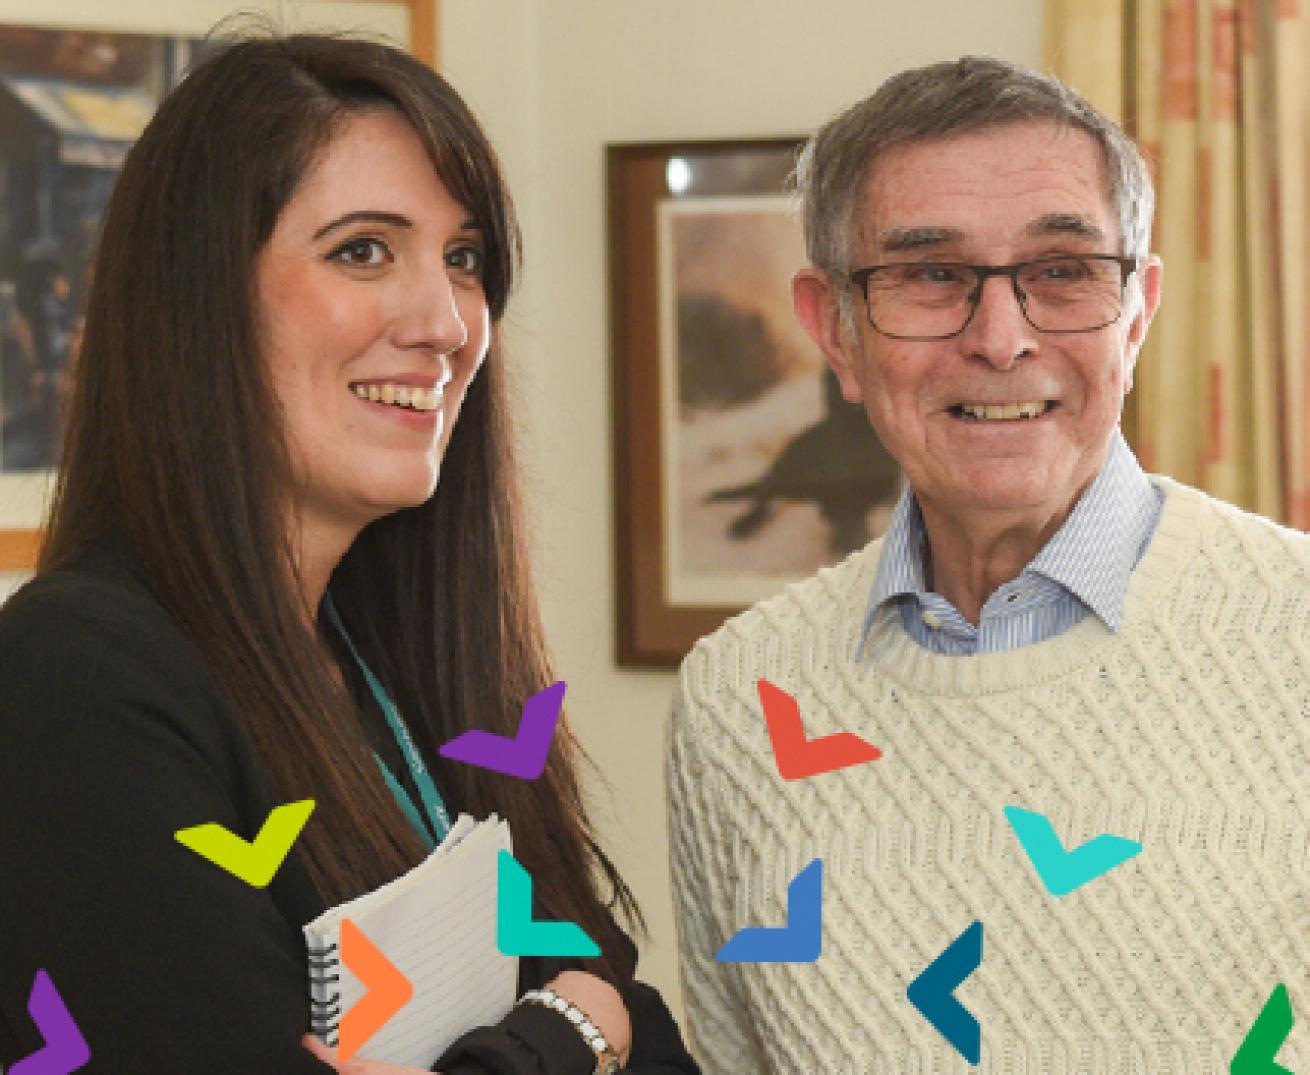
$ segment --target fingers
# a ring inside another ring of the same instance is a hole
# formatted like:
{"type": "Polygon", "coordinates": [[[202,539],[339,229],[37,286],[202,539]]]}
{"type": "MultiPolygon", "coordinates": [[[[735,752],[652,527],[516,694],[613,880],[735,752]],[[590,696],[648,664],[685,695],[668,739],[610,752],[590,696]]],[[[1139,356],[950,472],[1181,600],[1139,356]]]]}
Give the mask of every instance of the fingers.
{"type": "Polygon", "coordinates": [[[341,1075],[345,1075],[348,1070],[337,1063],[334,1051],[325,1046],[318,1038],[312,1035],[305,1035],[302,1039],[302,1045],[317,1058],[330,1065],[341,1075]]]}

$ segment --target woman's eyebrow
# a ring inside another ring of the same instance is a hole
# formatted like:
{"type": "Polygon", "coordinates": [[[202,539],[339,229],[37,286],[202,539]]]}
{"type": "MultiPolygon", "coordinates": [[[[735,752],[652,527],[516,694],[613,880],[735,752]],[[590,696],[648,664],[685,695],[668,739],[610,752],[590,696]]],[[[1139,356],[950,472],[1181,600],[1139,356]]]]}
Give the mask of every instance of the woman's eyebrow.
{"type": "MultiPolygon", "coordinates": [[[[361,221],[370,221],[390,224],[396,227],[409,229],[413,227],[413,222],[403,215],[379,210],[358,210],[347,213],[317,230],[312,237],[314,242],[333,231],[349,224],[361,221]]],[[[473,232],[481,235],[484,230],[478,222],[471,217],[461,223],[460,230],[473,232]]]]}
{"type": "Polygon", "coordinates": [[[349,212],[318,229],[313,236],[314,242],[331,232],[352,223],[360,221],[369,221],[389,224],[401,228],[412,228],[412,222],[406,217],[400,214],[377,210],[359,210],[349,212]]]}

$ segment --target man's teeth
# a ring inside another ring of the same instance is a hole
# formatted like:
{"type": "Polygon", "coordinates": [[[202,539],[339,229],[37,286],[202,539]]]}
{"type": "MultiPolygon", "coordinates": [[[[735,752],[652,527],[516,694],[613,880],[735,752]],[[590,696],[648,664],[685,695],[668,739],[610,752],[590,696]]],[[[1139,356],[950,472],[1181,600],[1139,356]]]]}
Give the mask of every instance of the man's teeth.
{"type": "Polygon", "coordinates": [[[435,411],[441,404],[443,393],[441,388],[425,389],[421,387],[389,383],[382,384],[355,384],[354,391],[359,398],[375,402],[405,407],[420,411],[435,411]]]}
{"type": "Polygon", "coordinates": [[[1037,401],[1014,404],[1000,405],[983,405],[961,404],[960,409],[964,415],[977,419],[994,420],[1038,417],[1048,409],[1049,405],[1046,401],[1037,401]]]}

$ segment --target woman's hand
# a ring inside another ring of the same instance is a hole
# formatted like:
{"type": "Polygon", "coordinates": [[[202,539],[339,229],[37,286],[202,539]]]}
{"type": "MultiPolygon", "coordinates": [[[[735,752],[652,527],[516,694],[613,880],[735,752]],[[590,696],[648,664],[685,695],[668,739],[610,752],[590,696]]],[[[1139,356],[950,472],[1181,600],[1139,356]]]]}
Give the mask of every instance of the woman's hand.
{"type": "Polygon", "coordinates": [[[600,1030],[618,1057],[622,1066],[626,1066],[632,1043],[632,1033],[629,1014],[618,991],[604,979],[583,971],[568,970],[563,972],[547,984],[549,988],[581,1009],[600,1030]]]}
{"type": "Polygon", "coordinates": [[[425,1070],[360,1059],[352,1059],[349,1063],[342,1064],[336,1059],[335,1052],[327,1047],[316,1036],[306,1034],[301,1043],[316,1057],[331,1066],[340,1075],[432,1075],[425,1070]]]}
{"type": "MultiPolygon", "coordinates": [[[[547,984],[549,988],[584,1011],[602,1033],[620,1060],[621,1065],[626,1065],[632,1046],[632,1033],[629,1015],[618,991],[605,980],[587,972],[569,970],[562,973],[547,984]]],[[[306,1035],[302,1043],[315,1056],[331,1066],[340,1075],[430,1075],[422,1070],[354,1058],[346,1064],[338,1063],[333,1052],[312,1035],[306,1035]]]]}

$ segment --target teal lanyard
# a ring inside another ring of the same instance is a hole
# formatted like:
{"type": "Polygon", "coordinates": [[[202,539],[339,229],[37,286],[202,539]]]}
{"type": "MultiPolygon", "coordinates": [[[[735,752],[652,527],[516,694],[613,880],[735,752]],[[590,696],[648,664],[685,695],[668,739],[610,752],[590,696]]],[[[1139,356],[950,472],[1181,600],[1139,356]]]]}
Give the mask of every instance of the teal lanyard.
{"type": "Polygon", "coordinates": [[[451,824],[446,807],[424,763],[396,706],[356,649],[329,594],[325,593],[324,605],[330,619],[342,638],[360,669],[373,696],[382,710],[393,735],[406,761],[427,813],[428,825],[424,822],[411,797],[375,751],[374,758],[387,784],[400,807],[430,851],[450,832],[451,824]]]}

